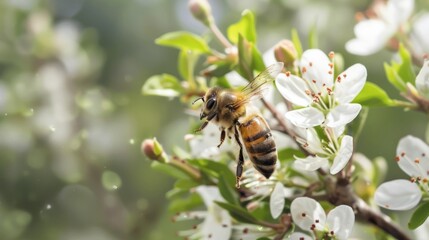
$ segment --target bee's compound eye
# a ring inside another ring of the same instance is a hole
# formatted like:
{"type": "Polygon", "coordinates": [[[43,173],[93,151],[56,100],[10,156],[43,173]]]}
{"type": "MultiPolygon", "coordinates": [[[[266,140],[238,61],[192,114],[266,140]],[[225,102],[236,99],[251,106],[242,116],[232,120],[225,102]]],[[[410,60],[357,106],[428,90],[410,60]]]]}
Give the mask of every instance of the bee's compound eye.
{"type": "Polygon", "coordinates": [[[206,106],[208,110],[210,110],[214,107],[216,100],[212,98],[210,98],[207,102],[206,106]]]}

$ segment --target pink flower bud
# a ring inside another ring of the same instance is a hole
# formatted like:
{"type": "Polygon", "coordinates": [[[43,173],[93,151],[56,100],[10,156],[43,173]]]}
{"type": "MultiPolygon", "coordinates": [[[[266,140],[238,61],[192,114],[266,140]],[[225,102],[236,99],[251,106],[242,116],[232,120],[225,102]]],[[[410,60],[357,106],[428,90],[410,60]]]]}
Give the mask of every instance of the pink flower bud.
{"type": "Polygon", "coordinates": [[[276,44],[275,48],[274,49],[274,54],[277,61],[285,63],[285,67],[289,67],[293,66],[298,55],[294,45],[290,40],[285,39],[276,44]]]}
{"type": "Polygon", "coordinates": [[[192,14],[197,20],[201,21],[204,25],[208,26],[212,23],[213,19],[213,17],[211,13],[211,9],[210,5],[207,0],[189,0],[188,5],[190,10],[192,14]]]}

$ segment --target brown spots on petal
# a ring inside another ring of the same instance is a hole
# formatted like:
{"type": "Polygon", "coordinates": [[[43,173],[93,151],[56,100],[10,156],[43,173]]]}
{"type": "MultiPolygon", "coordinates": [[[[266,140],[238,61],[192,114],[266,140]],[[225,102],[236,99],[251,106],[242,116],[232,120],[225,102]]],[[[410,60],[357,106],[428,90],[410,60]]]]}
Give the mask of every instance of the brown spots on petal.
{"type": "Polygon", "coordinates": [[[403,152],[400,154],[402,158],[403,157],[405,156],[405,152],[403,152]]]}
{"type": "Polygon", "coordinates": [[[398,156],[396,156],[395,159],[396,162],[399,162],[400,161],[400,157],[398,156]]]}
{"type": "Polygon", "coordinates": [[[302,67],[301,71],[302,73],[306,73],[307,72],[307,68],[306,67],[302,67]]]}
{"type": "Polygon", "coordinates": [[[420,159],[417,158],[413,161],[418,164],[420,163],[420,159]]]}
{"type": "Polygon", "coordinates": [[[335,56],[335,54],[332,50],[331,53],[330,51],[328,55],[329,57],[329,58],[333,59],[335,56]]]}
{"type": "Polygon", "coordinates": [[[292,72],[288,71],[285,73],[288,78],[291,74],[291,73],[292,72]]]}

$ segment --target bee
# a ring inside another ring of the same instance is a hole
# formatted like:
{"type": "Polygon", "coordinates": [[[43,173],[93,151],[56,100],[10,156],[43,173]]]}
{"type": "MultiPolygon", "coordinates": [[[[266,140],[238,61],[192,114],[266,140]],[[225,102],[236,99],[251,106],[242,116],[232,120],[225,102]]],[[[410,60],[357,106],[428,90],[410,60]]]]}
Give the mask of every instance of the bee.
{"type": "Polygon", "coordinates": [[[200,120],[206,120],[196,132],[203,130],[211,120],[221,128],[219,148],[224,141],[227,134],[230,139],[231,133],[240,147],[236,172],[236,187],[240,189],[240,180],[242,176],[244,163],[243,150],[243,144],[245,147],[248,155],[255,169],[268,179],[274,171],[277,159],[277,155],[276,146],[270,128],[265,120],[257,111],[253,111],[249,103],[252,101],[263,97],[263,92],[270,85],[266,84],[273,81],[275,76],[279,74],[283,67],[283,63],[278,62],[268,67],[241,90],[224,89],[217,87],[211,88],[206,92],[204,97],[199,98],[194,101],[203,100],[203,105],[200,115],[200,120]]]}

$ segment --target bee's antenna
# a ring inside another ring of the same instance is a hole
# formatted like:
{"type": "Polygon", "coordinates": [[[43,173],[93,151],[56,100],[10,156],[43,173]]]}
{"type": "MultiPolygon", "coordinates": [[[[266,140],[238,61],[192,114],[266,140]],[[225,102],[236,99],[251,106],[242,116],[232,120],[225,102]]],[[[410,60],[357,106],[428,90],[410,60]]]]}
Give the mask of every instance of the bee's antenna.
{"type": "Polygon", "coordinates": [[[204,97],[202,97],[195,99],[192,103],[192,105],[199,100],[202,100],[204,103],[204,97]]]}

